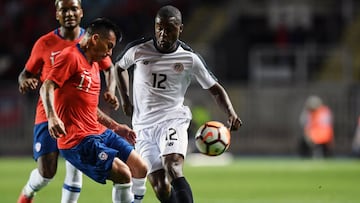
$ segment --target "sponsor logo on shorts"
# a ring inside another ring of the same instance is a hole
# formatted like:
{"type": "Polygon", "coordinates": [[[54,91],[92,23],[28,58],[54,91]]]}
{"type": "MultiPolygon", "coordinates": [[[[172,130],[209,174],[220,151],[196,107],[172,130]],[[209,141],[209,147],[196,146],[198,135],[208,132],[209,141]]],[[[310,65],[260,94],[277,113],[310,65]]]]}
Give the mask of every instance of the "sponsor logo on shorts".
{"type": "Polygon", "coordinates": [[[108,159],[108,154],[104,152],[100,152],[98,155],[99,159],[103,161],[108,159]]]}
{"type": "Polygon", "coordinates": [[[41,144],[42,143],[38,142],[34,144],[36,145],[34,147],[36,152],[39,152],[41,149],[41,144]]]}

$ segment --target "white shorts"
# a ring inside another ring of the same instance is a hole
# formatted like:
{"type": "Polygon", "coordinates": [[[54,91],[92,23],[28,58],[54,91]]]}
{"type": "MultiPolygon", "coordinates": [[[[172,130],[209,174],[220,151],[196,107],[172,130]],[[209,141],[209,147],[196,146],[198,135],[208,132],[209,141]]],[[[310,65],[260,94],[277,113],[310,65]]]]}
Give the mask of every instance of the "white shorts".
{"type": "Polygon", "coordinates": [[[190,123],[190,119],[172,119],[153,125],[152,127],[143,129],[136,132],[137,136],[135,147],[135,149],[141,156],[146,162],[149,168],[148,172],[151,173],[159,169],[163,169],[162,156],[173,153],[180,154],[186,157],[187,148],[188,144],[188,128],[190,123]]]}

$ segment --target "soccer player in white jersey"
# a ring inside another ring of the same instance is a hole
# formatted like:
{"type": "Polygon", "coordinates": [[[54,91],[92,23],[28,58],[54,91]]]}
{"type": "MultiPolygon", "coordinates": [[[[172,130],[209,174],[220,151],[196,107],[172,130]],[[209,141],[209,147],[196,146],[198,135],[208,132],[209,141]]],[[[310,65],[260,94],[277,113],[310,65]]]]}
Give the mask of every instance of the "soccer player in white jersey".
{"type": "Polygon", "coordinates": [[[183,166],[188,144],[188,136],[187,131],[192,117],[190,109],[183,104],[186,91],[193,76],[201,86],[212,94],[218,105],[228,116],[228,122],[230,130],[236,130],[241,126],[242,122],[235,111],[225,90],[207,69],[204,61],[183,42],[178,39],[183,29],[181,12],[173,6],[165,6],[159,9],[155,18],[155,38],[139,40],[129,44],[119,58],[115,65],[118,72],[118,82],[123,110],[126,115],[132,116],[132,124],[137,136],[135,148],[147,162],[149,169],[148,179],[152,186],[158,199],[163,203],[167,202],[188,203],[193,202],[193,198],[191,188],[183,174],[183,166]],[[133,106],[130,101],[127,78],[121,77],[121,71],[125,70],[134,66],[133,91],[133,106]]]}

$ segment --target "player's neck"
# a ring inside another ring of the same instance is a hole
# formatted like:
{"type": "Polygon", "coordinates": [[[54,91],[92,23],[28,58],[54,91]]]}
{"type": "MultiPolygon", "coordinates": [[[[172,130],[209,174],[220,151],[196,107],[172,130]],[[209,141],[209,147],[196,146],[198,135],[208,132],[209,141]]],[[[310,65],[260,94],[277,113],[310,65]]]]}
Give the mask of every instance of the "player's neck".
{"type": "Polygon", "coordinates": [[[86,59],[89,63],[90,64],[92,64],[93,61],[91,55],[89,53],[89,47],[87,41],[88,41],[86,37],[86,35],[79,43],[78,47],[86,59]]]}
{"type": "Polygon", "coordinates": [[[81,30],[79,26],[78,26],[74,28],[71,28],[59,27],[59,33],[60,35],[63,39],[72,41],[79,38],[80,36],[80,34],[81,30]]]}

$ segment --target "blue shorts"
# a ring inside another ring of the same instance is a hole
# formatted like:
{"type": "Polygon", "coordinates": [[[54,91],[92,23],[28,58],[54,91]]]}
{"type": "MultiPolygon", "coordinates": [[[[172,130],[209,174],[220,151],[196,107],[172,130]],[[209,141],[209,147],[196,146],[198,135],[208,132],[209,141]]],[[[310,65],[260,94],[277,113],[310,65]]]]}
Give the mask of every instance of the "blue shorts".
{"type": "Polygon", "coordinates": [[[124,162],[126,162],[131,152],[134,148],[123,138],[115,133],[111,130],[107,129],[103,134],[97,135],[91,135],[85,138],[76,146],[70,149],[60,149],[60,154],[68,161],[74,166],[88,176],[97,182],[105,184],[110,174],[112,168],[112,164],[115,157],[119,158],[124,162]]]}
{"type": "Polygon", "coordinates": [[[48,128],[48,122],[44,122],[42,123],[34,125],[34,129],[33,134],[34,132],[33,141],[33,157],[36,161],[40,156],[42,156],[46,154],[54,152],[58,152],[58,149],[56,139],[52,138],[49,133],[48,128]]]}

